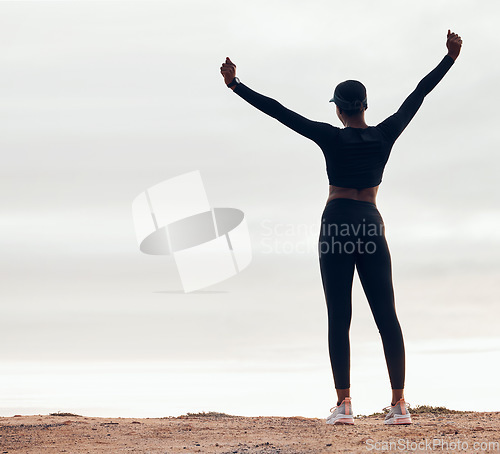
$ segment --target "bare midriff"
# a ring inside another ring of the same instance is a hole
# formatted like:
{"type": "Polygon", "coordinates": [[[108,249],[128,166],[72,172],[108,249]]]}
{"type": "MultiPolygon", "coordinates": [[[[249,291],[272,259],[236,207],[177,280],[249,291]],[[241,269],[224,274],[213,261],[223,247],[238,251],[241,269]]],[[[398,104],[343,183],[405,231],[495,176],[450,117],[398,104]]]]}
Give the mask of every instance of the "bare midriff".
{"type": "Polygon", "coordinates": [[[379,186],[367,188],[360,189],[339,187],[331,185],[329,187],[329,196],[327,200],[327,204],[331,200],[337,198],[347,198],[362,201],[372,202],[370,203],[376,204],[376,197],[379,186]]]}

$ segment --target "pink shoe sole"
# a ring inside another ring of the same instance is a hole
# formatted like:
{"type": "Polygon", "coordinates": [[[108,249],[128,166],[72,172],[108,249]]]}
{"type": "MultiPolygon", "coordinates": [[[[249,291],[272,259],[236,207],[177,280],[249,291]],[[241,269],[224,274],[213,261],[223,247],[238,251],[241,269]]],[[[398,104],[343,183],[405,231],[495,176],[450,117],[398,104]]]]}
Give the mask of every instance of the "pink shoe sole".
{"type": "Polygon", "coordinates": [[[354,424],[354,421],[352,419],[348,418],[341,418],[337,420],[332,424],[345,424],[343,425],[352,424],[350,425],[354,424]]]}
{"type": "Polygon", "coordinates": [[[400,419],[396,419],[389,422],[383,421],[388,425],[396,425],[411,424],[412,422],[410,418],[398,418],[400,419]]]}

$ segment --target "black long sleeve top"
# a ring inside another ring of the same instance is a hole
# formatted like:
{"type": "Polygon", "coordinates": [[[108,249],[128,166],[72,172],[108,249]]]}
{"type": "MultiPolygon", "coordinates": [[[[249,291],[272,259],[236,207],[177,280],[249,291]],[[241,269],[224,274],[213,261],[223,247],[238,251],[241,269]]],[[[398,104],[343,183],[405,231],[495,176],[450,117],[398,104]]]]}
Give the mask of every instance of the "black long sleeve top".
{"type": "Polygon", "coordinates": [[[339,128],[327,123],[310,120],[292,111],[273,99],[257,93],[242,83],[235,87],[234,92],[256,108],[276,119],[283,124],[300,134],[314,141],[322,149],[326,162],[326,167],[329,183],[339,187],[362,189],[376,186],[381,183],[384,169],[389,157],[393,144],[412,119],[422,104],[425,97],[441,80],[454,63],[454,59],[447,54],[438,65],[420,81],[416,88],[405,100],[398,111],[377,125],[366,128],[339,128]]]}

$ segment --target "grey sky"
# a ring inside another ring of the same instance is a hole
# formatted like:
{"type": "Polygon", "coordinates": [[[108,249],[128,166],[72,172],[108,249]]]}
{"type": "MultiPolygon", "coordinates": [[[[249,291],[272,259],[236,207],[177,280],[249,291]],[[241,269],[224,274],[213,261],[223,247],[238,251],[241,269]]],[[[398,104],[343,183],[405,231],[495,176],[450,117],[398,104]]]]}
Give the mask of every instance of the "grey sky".
{"type": "MultiPolygon", "coordinates": [[[[313,226],[310,234],[275,237],[278,242],[314,242],[328,191],[324,159],[318,146],[257,111],[225,87],[218,69],[226,56],[233,58],[242,82],[309,118],[341,126],[329,101],[336,83],[351,78],[362,80],[368,90],[367,123],[375,124],[394,112],[416,85],[444,57],[446,32],[449,27],[464,37],[462,56],[432,93],[393,149],[378,197],[393,257],[398,309],[409,342],[437,337],[496,336],[498,316],[500,213],[498,201],[499,148],[498,123],[500,64],[496,55],[500,39],[495,30],[500,12],[498,2],[436,1],[271,1],[235,2],[219,1],[111,2],[0,2],[0,191],[0,271],[0,330],[10,346],[0,351],[0,359],[67,358],[153,358],[166,360],[257,356],[264,351],[278,359],[285,349],[291,357],[326,348],[326,311],[315,253],[265,254],[263,223],[313,226]],[[254,262],[242,274],[197,294],[184,295],[171,257],[142,256],[135,241],[131,212],[132,199],[148,187],[179,174],[199,169],[212,207],[234,207],[245,211],[254,249],[254,262]]],[[[353,338],[378,341],[378,334],[357,279],[353,338]]]]}

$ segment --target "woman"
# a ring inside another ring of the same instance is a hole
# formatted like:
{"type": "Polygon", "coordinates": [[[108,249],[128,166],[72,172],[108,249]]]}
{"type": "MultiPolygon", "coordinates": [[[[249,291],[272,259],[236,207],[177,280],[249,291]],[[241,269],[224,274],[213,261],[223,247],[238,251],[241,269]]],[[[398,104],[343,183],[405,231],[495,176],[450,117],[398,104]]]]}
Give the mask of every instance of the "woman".
{"type": "Polygon", "coordinates": [[[440,81],[458,57],[462,43],[460,36],[448,30],[446,45],[448,52],[435,69],[422,79],[416,88],[403,103],[397,112],[376,126],[367,126],[364,115],[367,106],[366,88],[358,81],[349,80],[337,85],[332,100],[336,105],[337,115],[345,128],[338,128],[326,123],[312,121],[286,108],[276,101],[255,92],[240,82],[236,75],[236,67],[228,57],[221,67],[221,73],[227,86],[252,105],[302,135],[314,141],[324,153],[330,186],[328,199],[323,212],[318,247],[320,267],[328,314],[328,330],[329,352],[338,401],[327,420],[328,424],[354,424],[350,395],[350,355],[349,332],[351,317],[351,295],[353,275],[356,268],[382,340],[392,391],[391,405],[384,424],[411,424],[411,418],[404,397],[405,359],[404,342],[395,307],[390,254],[385,237],[383,220],[376,206],[376,196],[393,144],[415,115],[425,97],[440,81]]]}

